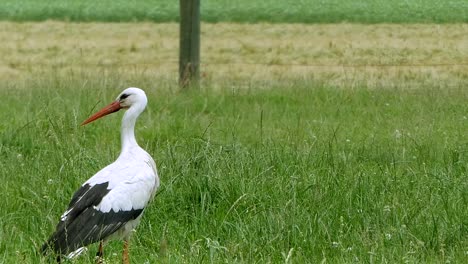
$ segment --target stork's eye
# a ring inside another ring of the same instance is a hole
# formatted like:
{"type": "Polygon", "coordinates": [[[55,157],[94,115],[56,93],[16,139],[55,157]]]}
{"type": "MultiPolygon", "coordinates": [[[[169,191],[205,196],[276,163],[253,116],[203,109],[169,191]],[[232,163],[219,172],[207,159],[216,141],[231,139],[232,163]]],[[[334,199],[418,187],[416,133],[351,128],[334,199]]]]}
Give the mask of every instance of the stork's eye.
{"type": "Polygon", "coordinates": [[[122,100],[126,99],[129,95],[130,94],[123,94],[120,96],[120,100],[122,100]]]}

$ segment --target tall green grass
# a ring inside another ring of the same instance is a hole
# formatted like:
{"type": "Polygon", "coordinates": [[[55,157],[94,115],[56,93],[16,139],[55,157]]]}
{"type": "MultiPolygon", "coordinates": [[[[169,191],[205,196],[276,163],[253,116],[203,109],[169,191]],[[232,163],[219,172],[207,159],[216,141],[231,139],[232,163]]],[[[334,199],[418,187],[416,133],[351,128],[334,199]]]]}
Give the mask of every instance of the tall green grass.
{"type": "MultiPolygon", "coordinates": [[[[317,263],[325,260],[330,263],[371,262],[401,263],[405,262],[460,263],[467,257],[468,235],[467,183],[468,155],[468,90],[428,87],[412,90],[386,89],[336,89],[305,80],[280,83],[226,83],[216,90],[208,84],[201,89],[181,92],[171,83],[135,77],[128,79],[117,75],[79,76],[71,74],[67,77],[45,75],[36,79],[0,84],[0,132],[0,192],[1,198],[0,263],[43,263],[36,250],[52,231],[74,190],[96,171],[115,159],[120,149],[119,134],[120,114],[115,114],[85,127],[78,126],[91,112],[113,99],[124,87],[137,86],[145,88],[150,104],[137,123],[137,135],[140,144],[152,154],[158,165],[162,186],[155,200],[147,210],[132,241],[131,249],[132,263],[233,263],[317,263]]],[[[104,249],[108,263],[118,263],[122,246],[114,241],[104,249]]],[[[90,252],[76,263],[90,263],[97,248],[91,247],[90,252]]]]}
{"type": "MultiPolygon", "coordinates": [[[[468,3],[464,0],[452,0],[448,1],[434,0],[418,1],[396,0],[391,1],[381,0],[350,1],[340,0],[327,0],[283,1],[279,0],[255,1],[201,0],[201,17],[204,22],[247,22],[251,23],[262,22],[285,23],[337,23],[342,22],[365,23],[464,23],[468,22],[468,3]]],[[[178,21],[179,13],[178,9],[179,1],[170,0],[152,1],[148,0],[140,1],[109,0],[99,1],[86,0],[82,1],[46,0],[42,1],[28,0],[2,0],[0,4],[0,20],[27,21],[42,21],[48,19],[78,21],[143,21],[166,22],[178,21]]]]}

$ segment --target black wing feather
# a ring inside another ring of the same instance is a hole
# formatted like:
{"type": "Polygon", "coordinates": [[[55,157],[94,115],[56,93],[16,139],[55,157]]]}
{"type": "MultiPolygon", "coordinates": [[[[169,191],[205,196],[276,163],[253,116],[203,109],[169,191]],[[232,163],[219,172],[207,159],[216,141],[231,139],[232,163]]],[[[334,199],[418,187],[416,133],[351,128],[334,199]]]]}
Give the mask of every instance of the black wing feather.
{"type": "Polygon", "coordinates": [[[103,197],[111,190],[107,189],[109,182],[104,183],[98,184],[92,186],[88,184],[83,185],[73,196],[67,210],[68,212],[67,217],[59,222],[54,233],[49,239],[42,247],[44,253],[48,247],[51,247],[55,252],[65,254],[67,253],[63,253],[64,246],[59,246],[59,242],[64,240],[64,238],[72,236],[68,230],[70,226],[77,218],[81,214],[89,207],[97,205],[101,202],[103,197]]]}
{"type": "Polygon", "coordinates": [[[87,208],[72,222],[64,228],[62,232],[54,234],[52,240],[49,240],[49,244],[54,250],[56,252],[62,255],[65,255],[79,248],[99,241],[107,237],[117,231],[127,222],[137,218],[142,213],[143,209],[115,212],[111,210],[110,212],[104,213],[91,207],[87,208]]]}
{"type": "Polygon", "coordinates": [[[109,212],[104,212],[97,210],[94,206],[98,205],[109,191],[108,187],[109,183],[105,182],[91,186],[88,184],[82,186],[73,196],[68,209],[68,213],[64,219],[59,222],[54,233],[42,247],[43,254],[50,247],[53,251],[60,255],[65,255],[79,248],[99,241],[104,239],[118,230],[129,221],[137,218],[143,211],[143,209],[133,209],[129,211],[120,211],[116,212],[112,210],[109,212]]]}

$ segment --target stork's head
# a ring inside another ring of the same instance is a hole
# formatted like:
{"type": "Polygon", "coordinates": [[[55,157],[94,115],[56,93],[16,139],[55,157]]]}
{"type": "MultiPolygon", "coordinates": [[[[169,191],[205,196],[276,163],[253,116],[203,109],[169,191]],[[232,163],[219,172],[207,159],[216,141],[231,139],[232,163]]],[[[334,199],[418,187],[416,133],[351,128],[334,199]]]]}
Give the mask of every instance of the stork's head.
{"type": "Polygon", "coordinates": [[[147,100],[147,98],[145,92],[138,88],[132,87],[126,89],[120,93],[118,97],[116,98],[116,102],[119,102],[120,108],[128,109],[134,105],[142,105],[146,106],[147,100]]]}
{"type": "Polygon", "coordinates": [[[147,102],[147,98],[145,92],[139,88],[131,87],[121,92],[118,96],[115,101],[106,106],[84,121],[81,125],[85,125],[94,121],[102,117],[107,115],[118,111],[121,109],[135,109],[139,113],[145,109],[147,102]]]}

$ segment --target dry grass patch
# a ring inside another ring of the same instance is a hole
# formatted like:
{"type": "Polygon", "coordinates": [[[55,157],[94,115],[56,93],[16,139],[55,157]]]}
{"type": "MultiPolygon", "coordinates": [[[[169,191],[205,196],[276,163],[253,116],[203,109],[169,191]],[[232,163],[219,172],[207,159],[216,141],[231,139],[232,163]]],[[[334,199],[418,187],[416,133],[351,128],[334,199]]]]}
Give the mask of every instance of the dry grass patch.
{"type": "MultiPolygon", "coordinates": [[[[202,74],[205,79],[216,83],[230,79],[269,80],[306,78],[338,86],[363,85],[372,87],[391,86],[418,86],[429,81],[445,86],[458,86],[466,82],[468,75],[468,25],[462,24],[440,25],[368,25],[346,24],[319,25],[261,24],[251,25],[235,24],[202,24],[202,74]]],[[[176,80],[177,76],[178,44],[178,24],[130,23],[69,23],[59,22],[23,23],[1,22],[0,43],[0,78],[8,80],[24,77],[32,77],[36,74],[51,71],[66,73],[70,70],[92,72],[112,71],[133,72],[176,80]]]]}

